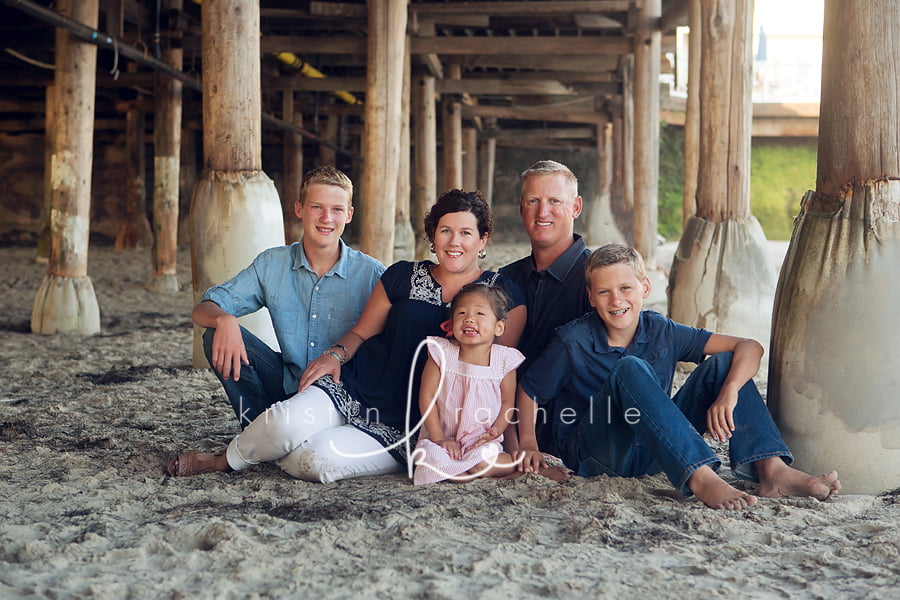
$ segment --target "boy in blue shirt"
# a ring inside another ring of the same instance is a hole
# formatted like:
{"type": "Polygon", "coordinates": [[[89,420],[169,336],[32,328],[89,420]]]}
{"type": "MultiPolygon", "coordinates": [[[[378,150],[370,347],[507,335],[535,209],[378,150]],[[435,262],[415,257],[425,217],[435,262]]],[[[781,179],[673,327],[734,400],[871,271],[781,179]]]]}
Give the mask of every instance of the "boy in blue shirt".
{"type": "Polygon", "coordinates": [[[712,508],[738,509],[754,505],[758,499],[729,485],[715,473],[721,463],[700,433],[705,432],[718,441],[728,441],[732,472],[739,478],[759,482],[758,496],[813,496],[823,501],[841,489],[835,470],[816,478],[788,466],[793,459],[753,382],[764,348],[754,340],[713,333],[682,325],[651,311],[642,312],[643,300],[649,296],[650,286],[641,256],[631,247],[611,243],[593,252],[585,267],[588,296],[594,311],[556,329],[556,336],[519,385],[517,397],[521,449],[525,456],[518,470],[537,473],[544,464],[533,434],[538,405],[555,399],[554,435],[564,462],[582,476],[600,475],[634,477],[663,471],[683,496],[693,495],[712,508]],[[680,361],[700,363],[674,397],[669,398],[676,364],[680,361]]]}
{"type": "Polygon", "coordinates": [[[297,393],[300,378],[308,363],[325,352],[342,357],[345,351],[334,343],[355,325],[374,287],[385,269],[379,261],[344,244],[340,237],[353,215],[352,197],[353,184],[346,174],[331,166],[320,166],[304,174],[294,214],[302,221],[303,233],[301,242],[269,249],[258,255],[251,264],[228,281],[208,289],[192,312],[193,323],[206,329],[203,338],[205,355],[224,388],[242,429],[271,405],[297,393]],[[277,352],[238,324],[237,317],[252,313],[264,307],[268,309],[281,352],[277,352]]]}

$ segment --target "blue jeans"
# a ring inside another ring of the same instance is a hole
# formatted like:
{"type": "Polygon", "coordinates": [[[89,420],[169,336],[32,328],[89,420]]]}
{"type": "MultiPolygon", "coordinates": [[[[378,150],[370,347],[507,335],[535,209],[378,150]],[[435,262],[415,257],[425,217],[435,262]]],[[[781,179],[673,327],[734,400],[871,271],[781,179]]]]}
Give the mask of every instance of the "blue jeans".
{"type": "MultiPolygon", "coordinates": [[[[648,363],[636,357],[624,357],[615,366],[601,393],[602,409],[593,411],[593,419],[582,419],[567,442],[567,458],[577,465],[576,472],[582,476],[603,475],[633,477],[664,471],[671,482],[684,496],[692,495],[686,483],[695,470],[706,464],[717,471],[721,462],[701,436],[706,430],[707,410],[715,400],[731,366],[732,352],[712,355],[695,369],[674,397],[670,399],[648,363]]],[[[741,388],[733,415],[735,429],[729,442],[729,453],[732,472],[743,480],[758,481],[753,462],[778,455],[790,465],[793,459],[752,379],[741,388]]]]}
{"type": "MultiPolygon", "coordinates": [[[[242,430],[271,405],[288,397],[284,390],[284,362],[280,353],[276,352],[245,328],[241,327],[241,332],[250,365],[241,365],[239,381],[225,380],[214,367],[212,369],[221,383],[236,415],[242,430]]],[[[215,328],[209,328],[204,331],[203,338],[204,353],[209,363],[212,364],[212,344],[215,328]]]]}

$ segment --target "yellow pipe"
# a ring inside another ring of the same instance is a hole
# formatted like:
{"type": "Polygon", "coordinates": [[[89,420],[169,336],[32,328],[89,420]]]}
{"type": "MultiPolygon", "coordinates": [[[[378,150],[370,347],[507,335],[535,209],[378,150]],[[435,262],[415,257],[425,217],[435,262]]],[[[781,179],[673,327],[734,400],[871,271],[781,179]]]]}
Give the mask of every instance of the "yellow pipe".
{"type": "MultiPolygon", "coordinates": [[[[316,68],[293,53],[289,52],[282,52],[275,55],[280,61],[289,66],[300,71],[302,75],[312,78],[325,78],[326,76],[316,68]]],[[[335,91],[333,94],[349,104],[362,104],[363,102],[347,91],[335,91]]]]}
{"type": "MultiPolygon", "coordinates": [[[[275,53],[275,56],[285,64],[300,71],[302,75],[312,78],[325,78],[326,76],[313,66],[303,60],[293,53],[287,52],[275,53]]],[[[363,102],[347,91],[334,91],[334,95],[351,105],[358,104],[363,104],[363,102]]],[[[202,4],[202,0],[191,0],[198,5],[202,4]]]]}

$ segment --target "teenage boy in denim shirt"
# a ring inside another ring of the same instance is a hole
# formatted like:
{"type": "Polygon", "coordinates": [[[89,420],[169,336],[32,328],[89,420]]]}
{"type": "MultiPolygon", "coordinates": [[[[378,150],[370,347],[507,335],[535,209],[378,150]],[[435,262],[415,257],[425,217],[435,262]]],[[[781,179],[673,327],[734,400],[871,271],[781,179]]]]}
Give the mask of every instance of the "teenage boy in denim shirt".
{"type": "Polygon", "coordinates": [[[304,175],[294,214],[302,221],[303,235],[301,242],[262,251],[251,264],[228,281],[207,290],[192,313],[193,323],[206,329],[203,338],[206,357],[223,386],[242,428],[273,404],[296,394],[305,365],[326,351],[342,360],[346,352],[333,344],[356,323],[373,289],[385,268],[379,261],[345,245],[340,237],[353,214],[351,181],[344,173],[330,166],[321,166],[304,175]],[[277,352],[238,324],[237,317],[255,312],[264,306],[268,309],[281,352],[277,352]]]}
{"type": "Polygon", "coordinates": [[[643,300],[649,296],[650,286],[642,259],[635,249],[612,243],[595,250],[584,267],[589,300],[595,310],[557,329],[556,336],[522,381],[517,394],[521,450],[525,451],[520,470],[535,473],[544,463],[534,438],[535,405],[555,398],[554,432],[563,460],[581,476],[605,475],[632,477],[663,471],[684,496],[694,495],[709,507],[737,509],[755,505],[758,498],[730,486],[716,474],[720,461],[701,436],[702,431],[721,442],[728,440],[732,472],[739,478],[759,482],[758,496],[812,496],[824,501],[841,488],[835,471],[815,477],[789,467],[792,457],[751,378],[758,370],[764,349],[758,342],[681,325],[652,311],[642,312],[643,300]],[[700,363],[673,398],[669,397],[676,364],[679,360],[700,363]]]}

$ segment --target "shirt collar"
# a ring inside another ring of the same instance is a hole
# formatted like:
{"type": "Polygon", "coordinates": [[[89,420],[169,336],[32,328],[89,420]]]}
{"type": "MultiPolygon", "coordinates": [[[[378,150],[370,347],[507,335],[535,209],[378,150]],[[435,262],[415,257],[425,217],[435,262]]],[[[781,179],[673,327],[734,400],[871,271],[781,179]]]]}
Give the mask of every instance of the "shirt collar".
{"type": "MultiPolygon", "coordinates": [[[[591,330],[594,352],[608,352],[612,351],[608,341],[607,333],[603,322],[596,310],[592,308],[591,317],[591,330]]],[[[638,325],[634,336],[629,344],[628,348],[647,343],[649,334],[646,322],[646,311],[642,310],[639,316],[638,325]]]]}
{"type": "MultiPolygon", "coordinates": [[[[574,234],[573,238],[573,242],[568,249],[553,262],[545,271],[559,282],[563,282],[576,264],[578,259],[585,249],[585,244],[582,237],[578,234],[574,234]]],[[[527,264],[532,272],[536,272],[534,259],[532,254],[532,260],[527,264]]]]}
{"type": "MultiPolygon", "coordinates": [[[[328,276],[334,274],[344,279],[348,278],[349,262],[348,256],[349,252],[349,248],[339,237],[339,243],[340,255],[338,260],[324,276],[328,276]]],[[[303,246],[302,241],[293,244],[295,245],[292,269],[297,270],[303,268],[311,272],[314,272],[307,259],[303,246]]]]}

